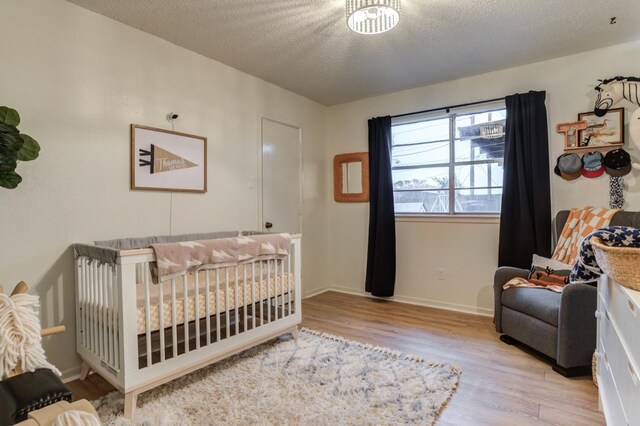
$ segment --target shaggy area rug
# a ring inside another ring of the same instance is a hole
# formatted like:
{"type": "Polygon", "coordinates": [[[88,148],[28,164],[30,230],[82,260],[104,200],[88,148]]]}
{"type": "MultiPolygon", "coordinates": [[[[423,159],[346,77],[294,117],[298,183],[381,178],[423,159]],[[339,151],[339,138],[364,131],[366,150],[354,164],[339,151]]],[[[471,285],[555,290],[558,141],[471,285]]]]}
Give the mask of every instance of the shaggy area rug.
{"type": "Polygon", "coordinates": [[[121,418],[124,397],[116,391],[94,402],[102,421],[108,425],[201,425],[240,424],[315,425],[379,424],[433,424],[457,387],[461,371],[453,365],[429,362],[385,348],[376,347],[309,330],[303,328],[297,341],[286,335],[139,395],[138,403],[133,422],[121,418]]]}

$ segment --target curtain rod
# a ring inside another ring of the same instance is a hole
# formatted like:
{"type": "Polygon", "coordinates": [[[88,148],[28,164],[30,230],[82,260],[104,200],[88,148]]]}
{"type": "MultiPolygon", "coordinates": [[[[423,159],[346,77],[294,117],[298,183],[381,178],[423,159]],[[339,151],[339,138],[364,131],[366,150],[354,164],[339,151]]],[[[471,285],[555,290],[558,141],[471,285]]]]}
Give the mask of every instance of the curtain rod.
{"type": "Polygon", "coordinates": [[[486,103],[494,102],[504,100],[506,99],[503,97],[488,100],[472,102],[468,103],[454,105],[423,110],[407,113],[392,115],[391,118],[396,118],[427,113],[436,111],[445,110],[448,112],[452,109],[470,106],[486,103]]]}

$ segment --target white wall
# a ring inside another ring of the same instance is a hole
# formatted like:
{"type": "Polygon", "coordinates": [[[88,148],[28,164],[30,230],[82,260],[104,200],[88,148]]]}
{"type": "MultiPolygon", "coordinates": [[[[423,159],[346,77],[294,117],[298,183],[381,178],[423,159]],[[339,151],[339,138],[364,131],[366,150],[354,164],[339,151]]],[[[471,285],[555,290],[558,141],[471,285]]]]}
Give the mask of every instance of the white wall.
{"type": "MultiPolygon", "coordinates": [[[[531,90],[546,90],[551,154],[551,170],[555,164],[555,159],[562,153],[563,137],[555,132],[556,123],[576,120],[578,113],[592,110],[597,80],[618,75],[638,75],[640,71],[640,41],[556,59],[394,93],[331,107],[327,115],[326,135],[331,156],[342,153],[367,150],[367,121],[370,117],[389,115],[494,98],[531,90]]],[[[488,314],[493,310],[492,276],[496,265],[499,227],[496,223],[455,223],[432,220],[427,222],[397,222],[397,262],[396,299],[488,314]],[[436,280],[436,268],[445,268],[445,281],[436,280]]],[[[363,291],[367,238],[368,204],[337,204],[329,193],[329,239],[331,272],[330,285],[343,290],[359,293],[363,291]]],[[[584,177],[569,183],[552,174],[552,211],[588,205],[608,207],[608,177],[589,180],[584,177]]],[[[640,210],[640,183],[636,175],[625,178],[626,196],[625,210],[640,210]]],[[[627,146],[630,153],[636,160],[640,159],[640,153],[627,146]]],[[[632,106],[625,102],[628,120],[632,106]]]]}
{"type": "Polygon", "coordinates": [[[41,297],[43,326],[66,324],[67,333],[45,339],[45,348],[50,359],[67,375],[76,372],[79,364],[75,354],[74,289],[71,243],[130,236],[255,228],[258,224],[258,194],[247,183],[258,171],[259,119],[262,114],[302,127],[303,146],[304,194],[303,217],[304,289],[307,293],[326,285],[327,194],[330,184],[328,160],[324,143],[324,106],[204,57],[61,0],[0,0],[0,38],[4,41],[0,72],[0,104],[16,108],[22,116],[21,130],[36,138],[43,148],[39,159],[17,166],[25,181],[15,190],[0,189],[0,282],[8,287],[24,279],[41,297]],[[171,128],[164,116],[171,110],[180,114],[176,130],[208,137],[208,191],[207,195],[137,191],[129,191],[129,123],[171,128]]]}

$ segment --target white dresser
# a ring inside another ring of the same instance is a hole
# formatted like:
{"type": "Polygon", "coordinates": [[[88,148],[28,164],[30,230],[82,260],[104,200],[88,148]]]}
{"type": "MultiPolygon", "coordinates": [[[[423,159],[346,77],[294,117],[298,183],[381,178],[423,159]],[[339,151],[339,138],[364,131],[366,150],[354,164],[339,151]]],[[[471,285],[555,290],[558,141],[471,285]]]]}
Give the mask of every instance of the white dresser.
{"type": "Polygon", "coordinates": [[[621,426],[625,425],[640,426],[640,292],[626,288],[616,283],[613,279],[603,276],[598,284],[598,310],[596,314],[598,321],[598,338],[597,342],[598,374],[600,408],[604,413],[608,426],[621,426]]]}

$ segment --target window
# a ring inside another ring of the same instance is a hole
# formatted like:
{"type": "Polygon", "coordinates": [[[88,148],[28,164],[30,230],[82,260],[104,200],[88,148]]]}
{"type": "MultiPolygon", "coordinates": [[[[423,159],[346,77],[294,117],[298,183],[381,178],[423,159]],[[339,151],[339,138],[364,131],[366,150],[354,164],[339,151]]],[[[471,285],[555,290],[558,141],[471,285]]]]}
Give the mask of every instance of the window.
{"type": "Polygon", "coordinates": [[[405,117],[394,120],[392,128],[392,172],[395,210],[396,214],[448,214],[452,215],[475,214],[500,214],[503,179],[504,136],[506,112],[503,103],[469,111],[417,118],[413,117],[410,121],[405,117]]]}

